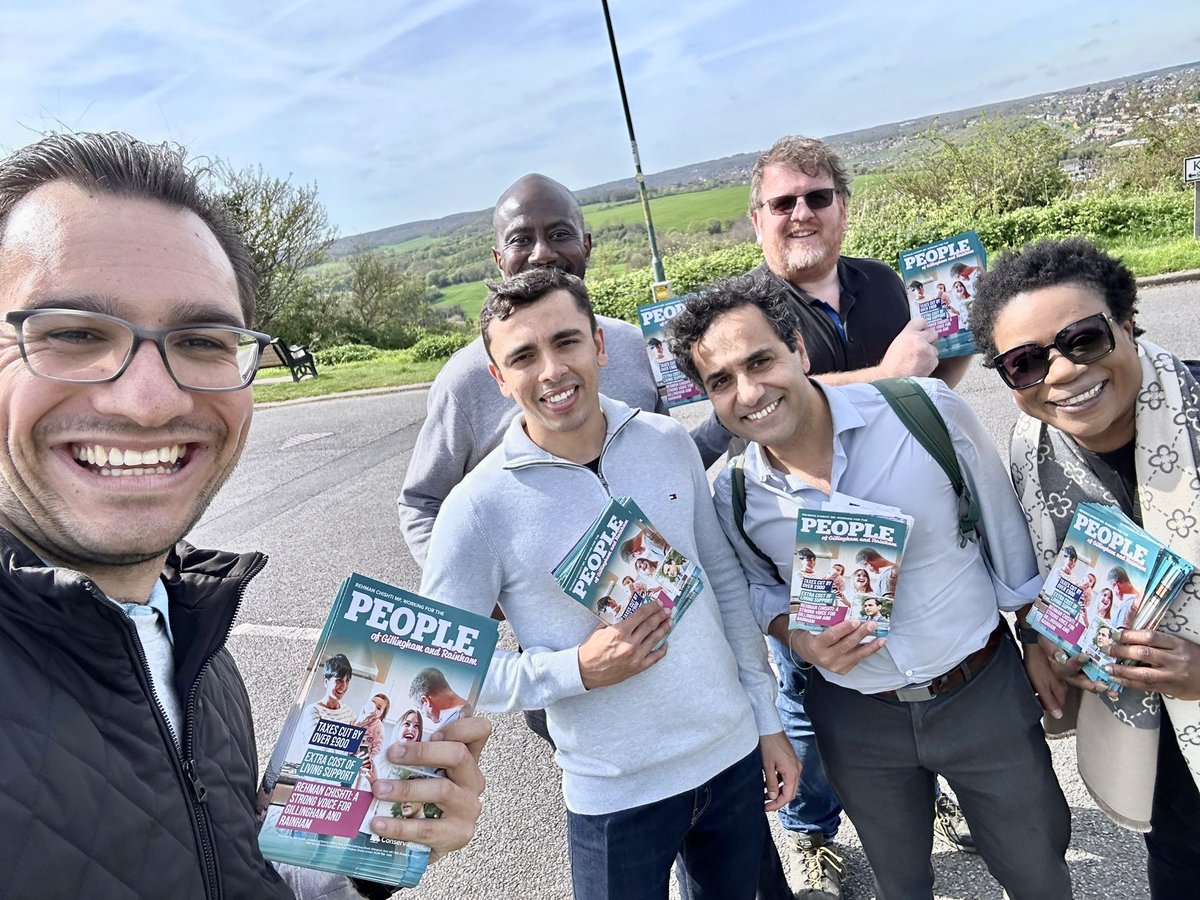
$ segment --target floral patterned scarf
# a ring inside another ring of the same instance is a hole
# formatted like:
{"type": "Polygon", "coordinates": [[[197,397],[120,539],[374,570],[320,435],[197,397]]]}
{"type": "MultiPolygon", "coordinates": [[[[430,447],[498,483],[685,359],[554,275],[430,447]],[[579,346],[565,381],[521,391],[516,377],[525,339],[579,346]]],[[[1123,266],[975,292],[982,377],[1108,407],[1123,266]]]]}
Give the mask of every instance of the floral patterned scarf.
{"type": "MultiPolygon", "coordinates": [[[[1074,690],[1062,721],[1046,719],[1047,729],[1061,737],[1074,729],[1077,735],[1077,760],[1082,779],[1099,806],[1117,823],[1138,831],[1148,831],[1157,763],[1161,702],[1165,702],[1182,753],[1193,776],[1200,785],[1200,703],[1131,689],[1123,690],[1118,699],[1074,690]]],[[[1146,340],[1137,339],[1143,382],[1136,403],[1134,457],[1143,528],[1184,558],[1200,567],[1200,386],[1181,360],[1146,340]]],[[[1116,499],[1095,475],[1071,437],[1023,413],[1014,428],[1010,452],[1011,476],[1026,515],[1042,576],[1048,576],[1078,503],[1088,501],[1118,505],[1116,499]]],[[[1159,629],[1200,644],[1200,571],[1184,584],[1159,629]]]]}

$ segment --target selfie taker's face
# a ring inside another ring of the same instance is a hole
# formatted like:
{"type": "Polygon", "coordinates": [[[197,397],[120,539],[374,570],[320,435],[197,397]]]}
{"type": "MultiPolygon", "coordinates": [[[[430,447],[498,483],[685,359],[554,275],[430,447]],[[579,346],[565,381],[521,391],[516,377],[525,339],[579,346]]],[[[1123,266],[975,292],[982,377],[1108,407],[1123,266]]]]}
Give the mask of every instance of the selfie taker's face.
{"type": "MultiPolygon", "coordinates": [[[[67,564],[120,566],[151,560],[163,554],[192,527],[235,466],[250,426],[253,401],[250,389],[221,393],[187,391],[174,383],[154,342],[142,341],[120,378],[107,383],[62,382],[35,375],[22,359],[12,327],[0,325],[0,422],[5,448],[0,457],[0,518],[51,559],[67,564]]],[[[5,221],[0,246],[0,313],[33,308],[65,308],[106,313],[149,330],[196,323],[245,326],[232,265],[212,232],[196,214],[151,200],[90,193],[61,180],[41,186],[17,203],[5,221]]],[[[96,337],[79,329],[58,336],[78,343],[96,337]]]]}

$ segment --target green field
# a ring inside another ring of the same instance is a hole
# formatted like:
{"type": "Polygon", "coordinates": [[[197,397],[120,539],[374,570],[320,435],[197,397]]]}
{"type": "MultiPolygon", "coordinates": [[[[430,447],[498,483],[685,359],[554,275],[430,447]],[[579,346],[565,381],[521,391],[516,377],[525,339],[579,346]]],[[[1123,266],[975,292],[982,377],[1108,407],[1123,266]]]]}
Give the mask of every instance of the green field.
{"type": "MultiPolygon", "coordinates": [[[[744,184],[702,191],[652,198],[650,202],[655,228],[663,231],[684,230],[694,222],[715,220],[726,221],[746,214],[747,188],[744,184]]],[[[641,204],[638,200],[617,204],[589,204],[582,208],[588,228],[594,231],[608,224],[634,224],[644,222],[641,204]]]]}
{"type": "Polygon", "coordinates": [[[477,319],[486,295],[486,286],[484,281],[476,281],[467,283],[452,285],[441,289],[443,297],[434,306],[460,305],[463,309],[466,316],[472,319],[477,319]]]}
{"type": "MultiPolygon", "coordinates": [[[[707,190],[650,198],[651,211],[656,230],[669,231],[686,231],[695,224],[717,220],[725,222],[747,216],[749,185],[734,185],[707,190]]],[[[590,230],[596,230],[608,224],[641,224],[644,220],[640,200],[615,204],[590,204],[583,207],[584,218],[590,230]]],[[[868,175],[854,177],[852,189],[857,190],[876,176],[868,175]]]]}
{"type": "Polygon", "coordinates": [[[423,235],[400,243],[380,246],[378,249],[383,252],[394,253],[420,249],[433,243],[439,239],[428,235],[423,235]]]}

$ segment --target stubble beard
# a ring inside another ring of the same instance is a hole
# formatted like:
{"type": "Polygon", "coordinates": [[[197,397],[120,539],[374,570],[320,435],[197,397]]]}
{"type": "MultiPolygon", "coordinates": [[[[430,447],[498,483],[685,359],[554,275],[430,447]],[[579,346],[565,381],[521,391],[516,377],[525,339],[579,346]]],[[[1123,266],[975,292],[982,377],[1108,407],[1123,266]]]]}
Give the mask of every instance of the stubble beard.
{"type": "Polygon", "coordinates": [[[840,233],[830,234],[823,231],[819,233],[820,246],[789,246],[785,243],[783,258],[784,272],[780,273],[790,282],[797,283],[813,280],[825,276],[836,266],[844,233],[844,229],[840,233]]]}

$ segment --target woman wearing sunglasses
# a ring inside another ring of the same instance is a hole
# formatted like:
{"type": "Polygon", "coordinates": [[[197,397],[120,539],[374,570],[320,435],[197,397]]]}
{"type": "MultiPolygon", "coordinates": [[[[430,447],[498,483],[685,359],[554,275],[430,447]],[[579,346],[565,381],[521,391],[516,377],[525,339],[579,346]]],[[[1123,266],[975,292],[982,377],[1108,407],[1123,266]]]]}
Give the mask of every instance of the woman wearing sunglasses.
{"type": "MultiPolygon", "coordinates": [[[[1136,284],[1128,268],[1083,239],[1038,242],[1002,257],[980,281],[969,318],[983,356],[1011,389],[1020,412],[1010,448],[1011,470],[1045,577],[1051,567],[1078,502],[1112,503],[1189,561],[1200,564],[1200,390],[1196,363],[1186,363],[1141,335],[1135,324],[1136,284]]],[[[1159,631],[1123,631],[1111,644],[1112,655],[1142,664],[1119,669],[1124,691],[1113,701],[1079,673],[1082,656],[1069,660],[1045,640],[1027,652],[1044,653],[1046,666],[1034,683],[1049,714],[1048,731],[1078,727],[1077,757],[1081,776],[1103,810],[1120,824],[1146,833],[1151,893],[1154,899],[1194,896],[1200,877],[1200,798],[1194,773],[1200,771],[1200,577],[1194,575],[1176,600],[1159,631]]]]}

